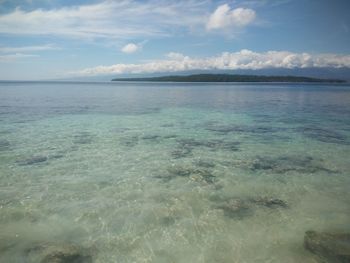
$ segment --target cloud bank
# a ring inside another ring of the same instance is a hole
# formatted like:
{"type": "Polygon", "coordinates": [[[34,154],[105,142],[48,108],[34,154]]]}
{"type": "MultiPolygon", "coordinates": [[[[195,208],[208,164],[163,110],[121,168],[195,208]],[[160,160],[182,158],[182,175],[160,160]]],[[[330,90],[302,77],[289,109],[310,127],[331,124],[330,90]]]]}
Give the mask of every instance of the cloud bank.
{"type": "Polygon", "coordinates": [[[350,67],[350,55],[326,54],[295,53],[286,51],[279,51],[255,52],[248,50],[242,50],[234,53],[225,52],[218,56],[203,58],[192,58],[179,53],[169,53],[165,59],[152,61],[139,64],[117,64],[109,66],[100,66],[89,68],[70,73],[73,75],[82,76],[88,76],[112,74],[152,73],[185,71],[194,70],[229,70],[248,69],[253,70],[269,68],[302,68],[317,67],[315,68],[330,67],[338,68],[345,67],[350,67]]]}
{"type": "Polygon", "coordinates": [[[37,9],[28,11],[18,7],[10,13],[0,14],[0,33],[15,35],[51,35],[75,38],[112,38],[127,39],[139,37],[156,37],[169,35],[169,31],[184,30],[205,24],[205,20],[207,16],[208,0],[196,0],[181,0],[172,2],[157,0],[142,1],[126,0],[115,1],[107,0],[99,3],[63,7],[52,9],[37,9]]]}
{"type": "Polygon", "coordinates": [[[191,33],[198,32],[199,34],[220,29],[229,28],[241,28],[252,23],[255,18],[255,11],[248,8],[240,8],[232,9],[226,4],[221,5],[212,13],[210,0],[182,0],[174,1],[152,0],[143,1],[129,0],[120,0],[116,1],[108,0],[99,3],[68,6],[51,9],[41,9],[28,10],[18,7],[10,13],[0,14],[0,34],[21,35],[51,35],[63,37],[85,39],[100,39],[104,38],[117,39],[129,39],[157,37],[161,37],[189,32],[191,33]]]}

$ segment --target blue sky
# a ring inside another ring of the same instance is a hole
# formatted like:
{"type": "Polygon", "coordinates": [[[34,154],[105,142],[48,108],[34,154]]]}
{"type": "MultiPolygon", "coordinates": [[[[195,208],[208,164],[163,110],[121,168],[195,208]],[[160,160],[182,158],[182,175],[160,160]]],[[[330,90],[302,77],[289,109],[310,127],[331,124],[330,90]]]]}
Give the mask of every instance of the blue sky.
{"type": "Polygon", "coordinates": [[[66,78],[78,76],[119,75],[134,73],[147,73],[172,72],[192,70],[286,68],[321,67],[350,67],[350,0],[284,0],[212,1],[208,0],[168,1],[162,0],[140,1],[125,0],[113,1],[31,0],[0,0],[0,79],[43,79],[66,78]]]}

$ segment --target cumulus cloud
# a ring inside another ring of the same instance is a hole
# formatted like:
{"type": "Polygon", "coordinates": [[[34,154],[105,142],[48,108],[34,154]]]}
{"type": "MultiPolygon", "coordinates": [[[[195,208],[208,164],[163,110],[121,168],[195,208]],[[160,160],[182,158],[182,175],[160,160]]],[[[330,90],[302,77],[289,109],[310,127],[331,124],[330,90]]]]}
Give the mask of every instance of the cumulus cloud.
{"type": "Polygon", "coordinates": [[[109,66],[101,66],[85,69],[70,73],[74,75],[87,76],[95,75],[112,74],[147,73],[168,72],[175,72],[191,70],[226,70],[249,69],[254,70],[268,68],[297,68],[320,67],[333,67],[337,68],[344,67],[350,67],[350,55],[326,54],[295,53],[286,51],[279,51],[255,52],[248,50],[242,50],[234,53],[225,52],[217,56],[205,58],[194,58],[178,53],[169,53],[166,59],[150,61],[151,62],[136,64],[117,64],[109,66]]]}
{"type": "Polygon", "coordinates": [[[218,7],[210,16],[206,26],[207,30],[224,29],[238,29],[246,26],[252,23],[256,19],[256,14],[254,10],[247,8],[241,8],[231,9],[228,4],[223,4],[218,7]]]}
{"type": "Polygon", "coordinates": [[[121,50],[124,54],[125,53],[129,54],[134,53],[142,49],[142,45],[139,44],[129,43],[127,44],[121,48],[121,50]]]}

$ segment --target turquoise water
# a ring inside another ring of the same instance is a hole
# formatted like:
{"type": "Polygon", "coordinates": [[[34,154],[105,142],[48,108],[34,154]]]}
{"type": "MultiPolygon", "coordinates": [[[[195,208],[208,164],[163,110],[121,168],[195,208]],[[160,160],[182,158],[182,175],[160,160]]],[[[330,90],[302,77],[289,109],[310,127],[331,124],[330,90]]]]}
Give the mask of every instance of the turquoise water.
{"type": "Polygon", "coordinates": [[[315,257],[303,248],[304,233],[308,230],[345,232],[350,230],[349,190],[350,180],[350,87],[343,85],[232,84],[116,83],[76,83],[14,82],[0,84],[0,262],[34,262],[28,254],[38,244],[52,243],[73,244],[88,250],[96,262],[316,262],[315,257]]]}

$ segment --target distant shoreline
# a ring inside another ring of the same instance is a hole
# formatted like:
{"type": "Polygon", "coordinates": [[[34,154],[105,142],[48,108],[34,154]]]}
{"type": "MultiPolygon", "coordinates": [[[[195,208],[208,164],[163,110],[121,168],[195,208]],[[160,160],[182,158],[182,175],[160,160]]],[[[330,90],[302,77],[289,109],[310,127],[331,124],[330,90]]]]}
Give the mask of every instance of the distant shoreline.
{"type": "Polygon", "coordinates": [[[348,83],[344,80],[336,79],[327,79],[306,77],[292,76],[275,76],[253,75],[244,75],[222,74],[196,74],[192,75],[186,75],[182,76],[180,75],[176,75],[156,77],[148,77],[126,78],[115,78],[110,81],[131,81],[154,82],[260,82],[271,83],[275,82],[286,83],[348,83]]]}

